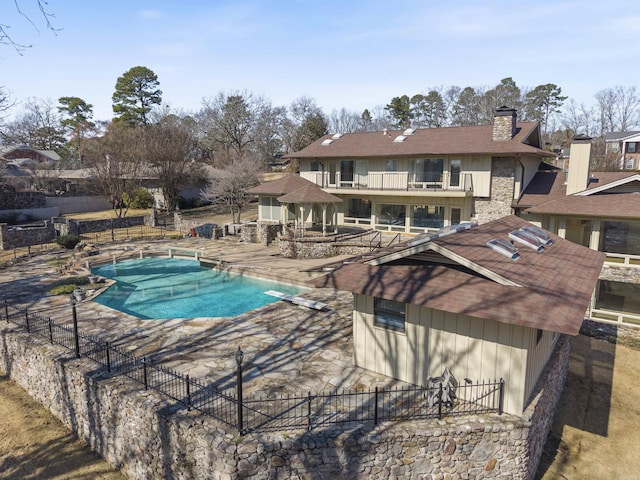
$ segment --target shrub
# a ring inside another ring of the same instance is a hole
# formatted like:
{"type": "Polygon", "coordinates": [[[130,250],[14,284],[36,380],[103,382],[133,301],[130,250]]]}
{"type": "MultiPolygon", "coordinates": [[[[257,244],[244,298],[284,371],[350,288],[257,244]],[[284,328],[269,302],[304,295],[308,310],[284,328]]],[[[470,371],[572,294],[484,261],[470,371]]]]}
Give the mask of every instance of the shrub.
{"type": "Polygon", "coordinates": [[[133,196],[130,200],[129,197],[125,192],[124,196],[124,200],[128,207],[128,208],[139,209],[147,209],[152,207],[154,202],[153,195],[146,189],[142,187],[137,187],[134,192],[133,196]]]}
{"type": "Polygon", "coordinates": [[[62,285],[59,285],[49,290],[49,292],[53,295],[60,295],[71,294],[75,290],[76,286],[72,284],[66,284],[62,285]]]}
{"type": "Polygon", "coordinates": [[[64,235],[58,236],[55,240],[56,244],[63,246],[67,249],[72,249],[81,241],[78,235],[64,235]]]}

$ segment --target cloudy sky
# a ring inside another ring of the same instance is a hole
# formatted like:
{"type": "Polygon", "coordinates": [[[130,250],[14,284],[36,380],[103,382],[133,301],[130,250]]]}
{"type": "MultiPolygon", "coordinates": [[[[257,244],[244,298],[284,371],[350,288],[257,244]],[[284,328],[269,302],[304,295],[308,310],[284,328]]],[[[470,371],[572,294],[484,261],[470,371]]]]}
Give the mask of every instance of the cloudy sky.
{"type": "Polygon", "coordinates": [[[274,105],[286,105],[299,96],[313,97],[326,114],[343,107],[358,112],[388,103],[396,95],[424,93],[436,86],[493,87],[504,77],[512,77],[521,88],[554,82],[573,100],[590,105],[597,90],[617,86],[640,86],[640,3],[636,0],[449,0],[396,0],[392,2],[373,0],[184,0],[48,0],[48,10],[56,16],[50,20],[58,32],[48,31],[35,7],[37,0],[17,0],[37,29],[15,11],[14,0],[0,0],[1,24],[10,25],[14,41],[33,46],[19,54],[6,45],[0,45],[0,83],[16,101],[32,97],[56,99],[62,96],[77,96],[94,105],[95,119],[112,118],[111,99],[117,78],[133,66],[144,65],[158,74],[164,102],[179,110],[199,110],[203,98],[226,92],[247,90],[270,99],[274,105]]]}

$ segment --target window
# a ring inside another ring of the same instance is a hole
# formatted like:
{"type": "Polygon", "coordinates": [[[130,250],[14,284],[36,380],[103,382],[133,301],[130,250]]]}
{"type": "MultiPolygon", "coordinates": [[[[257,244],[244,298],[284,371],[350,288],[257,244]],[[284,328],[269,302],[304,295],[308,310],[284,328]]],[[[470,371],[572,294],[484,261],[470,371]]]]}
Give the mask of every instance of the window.
{"type": "Polygon", "coordinates": [[[392,330],[404,332],[405,328],[406,315],[405,312],[405,303],[379,298],[374,298],[374,325],[386,328],[392,330]]]}
{"type": "Polygon", "coordinates": [[[640,222],[604,221],[600,238],[600,246],[599,250],[609,253],[613,253],[635,255],[640,255],[640,222]]]}
{"type": "Polygon", "coordinates": [[[640,296],[640,284],[634,284],[622,282],[603,280],[599,280],[598,295],[596,301],[596,309],[610,310],[620,312],[625,312],[636,315],[640,315],[640,302],[637,300],[640,296]]]}
{"type": "Polygon", "coordinates": [[[342,160],[340,163],[340,178],[341,186],[352,186],[354,178],[355,162],[352,160],[342,160]]]}
{"type": "Polygon", "coordinates": [[[453,225],[457,225],[461,223],[461,209],[459,208],[451,208],[451,213],[450,224],[453,225]]]}
{"type": "Polygon", "coordinates": [[[392,225],[405,225],[406,207],[403,205],[381,204],[379,207],[379,214],[377,219],[377,223],[381,224],[392,225]]]}
{"type": "Polygon", "coordinates": [[[320,163],[316,161],[312,161],[310,165],[310,171],[317,172],[321,170],[321,168],[320,163]]]}
{"type": "Polygon", "coordinates": [[[385,166],[385,171],[390,172],[394,172],[398,171],[398,167],[397,160],[387,160],[385,166]]]}
{"type": "Polygon", "coordinates": [[[410,182],[415,183],[427,183],[442,182],[442,177],[444,161],[442,158],[433,158],[431,159],[416,159],[410,160],[409,165],[410,182]]]}
{"type": "Polygon", "coordinates": [[[627,143],[627,153],[636,153],[637,151],[637,142],[631,142],[627,143]]]}
{"type": "Polygon", "coordinates": [[[347,202],[345,216],[349,217],[360,218],[365,218],[369,219],[371,216],[371,201],[358,198],[350,198],[347,202]]]}
{"type": "Polygon", "coordinates": [[[449,183],[451,187],[459,187],[460,185],[461,161],[462,160],[450,160],[450,178],[449,183]]]}
{"type": "Polygon", "coordinates": [[[260,197],[261,216],[261,220],[281,221],[282,210],[280,202],[277,201],[276,197],[263,196],[265,197],[260,197]]]}
{"type": "Polygon", "coordinates": [[[411,227],[442,228],[444,225],[445,206],[423,205],[411,205],[411,227]]]}
{"type": "Polygon", "coordinates": [[[635,163],[634,159],[633,157],[629,157],[626,159],[625,168],[626,169],[634,169],[635,163]]]}

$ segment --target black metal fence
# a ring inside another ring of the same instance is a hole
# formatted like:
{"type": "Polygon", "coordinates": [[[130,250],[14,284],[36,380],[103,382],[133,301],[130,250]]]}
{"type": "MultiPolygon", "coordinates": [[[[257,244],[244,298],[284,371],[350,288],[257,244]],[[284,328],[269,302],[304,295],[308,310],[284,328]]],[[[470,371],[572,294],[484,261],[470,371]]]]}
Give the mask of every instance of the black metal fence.
{"type": "Polygon", "coordinates": [[[141,358],[97,338],[78,332],[75,304],[71,302],[72,314],[72,326],[60,324],[40,314],[12,309],[5,300],[1,319],[24,328],[29,334],[41,337],[72,352],[77,358],[85,357],[102,366],[106,375],[124,375],[147,388],[155,390],[178,402],[187,409],[194,409],[212,417],[241,433],[295,429],[313,429],[334,424],[358,423],[363,424],[477,414],[503,412],[504,380],[450,385],[438,382],[427,387],[405,386],[391,389],[377,388],[373,390],[311,393],[272,397],[242,396],[242,351],[238,351],[236,358],[238,366],[235,392],[217,390],[216,386],[203,384],[198,380],[156,364],[145,357],[141,358]]]}

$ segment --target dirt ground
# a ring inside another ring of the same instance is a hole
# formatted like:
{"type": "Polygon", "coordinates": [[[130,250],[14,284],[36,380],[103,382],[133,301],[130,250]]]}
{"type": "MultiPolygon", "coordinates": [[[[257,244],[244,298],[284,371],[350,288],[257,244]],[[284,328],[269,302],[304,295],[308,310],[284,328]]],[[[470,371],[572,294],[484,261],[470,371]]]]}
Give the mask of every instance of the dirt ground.
{"type": "MultiPolygon", "coordinates": [[[[570,371],[538,473],[538,480],[574,480],[597,479],[640,480],[638,453],[640,449],[640,391],[636,384],[640,374],[640,350],[581,335],[573,340],[570,371]]],[[[0,376],[0,451],[0,479],[15,480],[63,480],[116,480],[124,479],[80,441],[74,439],[62,425],[19,387],[4,376],[0,376]]]]}
{"type": "Polygon", "coordinates": [[[640,350],[621,345],[630,342],[620,341],[616,344],[586,336],[581,335],[573,339],[570,368],[567,380],[541,462],[537,478],[543,480],[573,480],[596,479],[640,480],[640,460],[638,456],[640,449],[640,389],[637,382],[640,377],[640,350]]]}
{"type": "Polygon", "coordinates": [[[0,376],[0,458],[0,480],[121,480],[125,478],[120,473],[113,471],[101,457],[92,451],[82,442],[74,438],[62,424],[38,403],[26,394],[22,388],[4,376],[0,376]]]}

